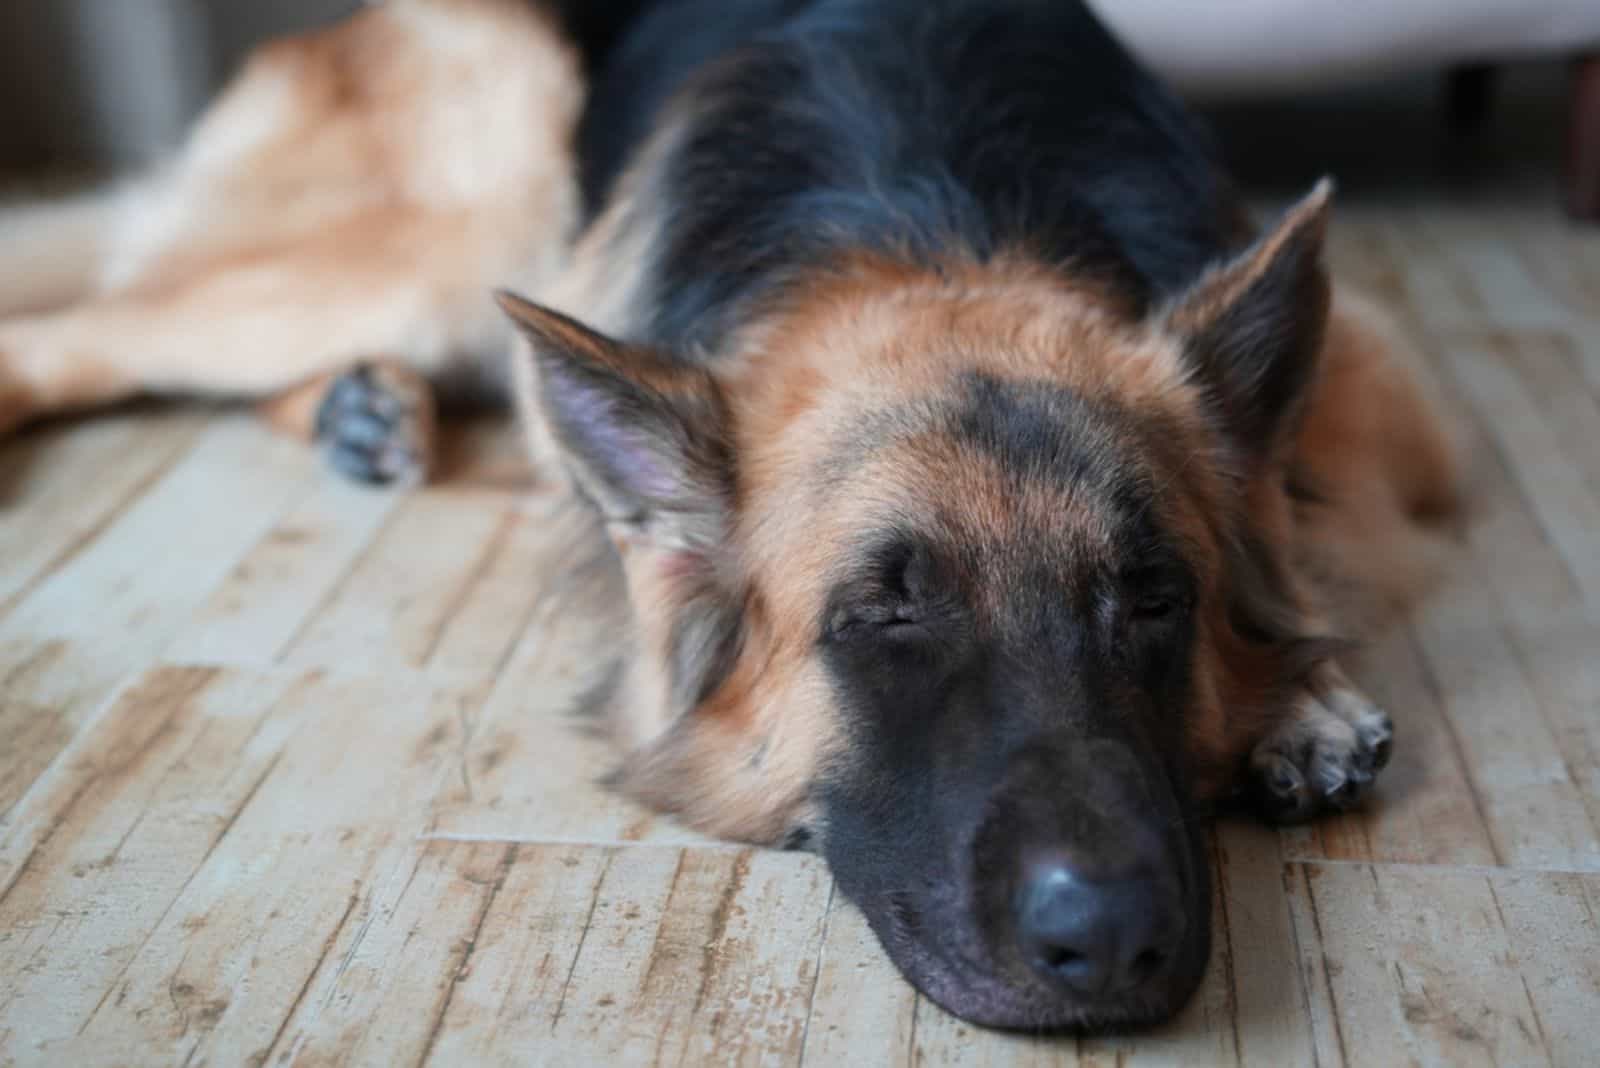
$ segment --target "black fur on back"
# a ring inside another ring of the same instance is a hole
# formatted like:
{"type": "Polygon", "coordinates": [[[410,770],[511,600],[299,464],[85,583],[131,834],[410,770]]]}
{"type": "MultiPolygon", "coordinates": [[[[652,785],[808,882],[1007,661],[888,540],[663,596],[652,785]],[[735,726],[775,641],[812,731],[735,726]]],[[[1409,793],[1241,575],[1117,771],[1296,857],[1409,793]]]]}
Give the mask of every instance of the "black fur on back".
{"type": "Polygon", "coordinates": [[[586,201],[594,213],[669,99],[684,92],[694,118],[655,188],[665,224],[648,301],[655,311],[638,338],[684,353],[712,350],[766,296],[850,249],[870,249],[926,264],[1016,250],[1080,276],[1103,278],[1137,309],[1173,292],[1241,239],[1240,215],[1204,135],[1175,100],[1136,65],[1078,0],[656,0],[602,62],[579,140],[586,201]]]}

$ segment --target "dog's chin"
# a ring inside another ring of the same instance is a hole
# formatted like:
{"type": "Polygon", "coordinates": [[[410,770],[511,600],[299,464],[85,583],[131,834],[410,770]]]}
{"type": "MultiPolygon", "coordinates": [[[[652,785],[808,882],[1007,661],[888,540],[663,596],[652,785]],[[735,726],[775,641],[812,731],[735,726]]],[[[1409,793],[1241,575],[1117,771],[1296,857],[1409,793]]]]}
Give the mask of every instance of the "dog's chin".
{"type": "Polygon", "coordinates": [[[1194,924],[1168,974],[1137,992],[1091,1000],[1076,998],[1051,985],[1004,969],[991,969],[953,960],[939,949],[905,937],[896,932],[880,931],[880,942],[901,973],[917,990],[947,1012],[975,1025],[993,1029],[1032,1032],[1091,1033],[1138,1030],[1165,1022],[1181,1011],[1200,983],[1209,954],[1210,926],[1202,922],[1194,924]]]}

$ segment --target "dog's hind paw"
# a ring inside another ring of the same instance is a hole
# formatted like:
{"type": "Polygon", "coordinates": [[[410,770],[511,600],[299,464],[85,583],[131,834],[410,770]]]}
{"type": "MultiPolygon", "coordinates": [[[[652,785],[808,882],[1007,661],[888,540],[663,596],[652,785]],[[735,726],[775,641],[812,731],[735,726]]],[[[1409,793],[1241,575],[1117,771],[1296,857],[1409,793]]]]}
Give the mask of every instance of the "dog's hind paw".
{"type": "Polygon", "coordinates": [[[1264,818],[1275,823],[1298,823],[1326,811],[1349,809],[1361,799],[1380,770],[1387,764],[1392,751],[1393,731],[1391,719],[1345,679],[1338,669],[1330,665],[1318,670],[1284,716],[1254,748],[1250,762],[1251,791],[1264,818]]]}
{"type": "Polygon", "coordinates": [[[417,373],[401,365],[389,363],[361,363],[335,380],[317,410],[316,436],[334,469],[355,480],[380,486],[425,481],[433,459],[436,429],[435,401],[428,383],[417,373]]]}

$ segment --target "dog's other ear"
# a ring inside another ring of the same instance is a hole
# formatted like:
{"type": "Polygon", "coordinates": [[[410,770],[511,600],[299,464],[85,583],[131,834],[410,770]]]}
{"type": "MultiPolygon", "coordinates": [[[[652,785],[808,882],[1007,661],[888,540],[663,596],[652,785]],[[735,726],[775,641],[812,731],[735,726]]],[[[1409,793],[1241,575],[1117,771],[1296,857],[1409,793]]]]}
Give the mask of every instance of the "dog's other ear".
{"type": "Polygon", "coordinates": [[[1259,459],[1273,454],[1294,426],[1317,372],[1329,302],[1329,281],[1322,262],[1322,249],[1333,185],[1326,177],[1247,250],[1208,271],[1167,309],[1164,325],[1179,338],[1201,381],[1212,393],[1228,433],[1248,456],[1259,459]]]}
{"type": "Polygon", "coordinates": [[[496,299],[529,342],[536,367],[540,407],[578,487],[598,506],[608,524],[623,527],[660,548],[704,552],[718,547],[726,532],[731,461],[726,439],[726,410],[718,386],[704,370],[668,361],[651,350],[613,340],[564,315],[502,291],[496,299]]]}

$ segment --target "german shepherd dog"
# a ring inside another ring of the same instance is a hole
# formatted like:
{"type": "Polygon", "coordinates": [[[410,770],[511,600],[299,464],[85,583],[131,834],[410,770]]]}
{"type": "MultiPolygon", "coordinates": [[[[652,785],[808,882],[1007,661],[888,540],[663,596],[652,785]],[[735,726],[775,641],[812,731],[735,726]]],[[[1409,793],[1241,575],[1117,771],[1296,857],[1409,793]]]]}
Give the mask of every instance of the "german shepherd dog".
{"type": "Polygon", "coordinates": [[[1172,1015],[1196,987],[1208,957],[1209,879],[1202,818],[1214,803],[1245,795],[1271,820],[1297,820],[1355,803],[1390,755],[1391,723],[1343,674],[1338,657],[1416,585],[1457,495],[1457,452],[1404,348],[1368,307],[1332,289],[1321,260],[1331,192],[1326,180],[1261,231],[1253,227],[1195,121],[1073,0],[667,0],[540,10],[511,0],[395,0],[335,28],[265,50],[209,114],[172,167],[110,198],[57,205],[10,224],[12,290],[54,306],[0,324],[0,422],[107,401],[142,389],[269,393],[268,415],[325,446],[337,467],[374,481],[416,476],[431,451],[434,386],[505,350],[532,449],[594,509],[625,579],[633,627],[610,705],[623,753],[617,786],[717,836],[818,850],[909,981],[950,1012],[984,1025],[1033,1029],[1135,1026],[1172,1015]]]}

